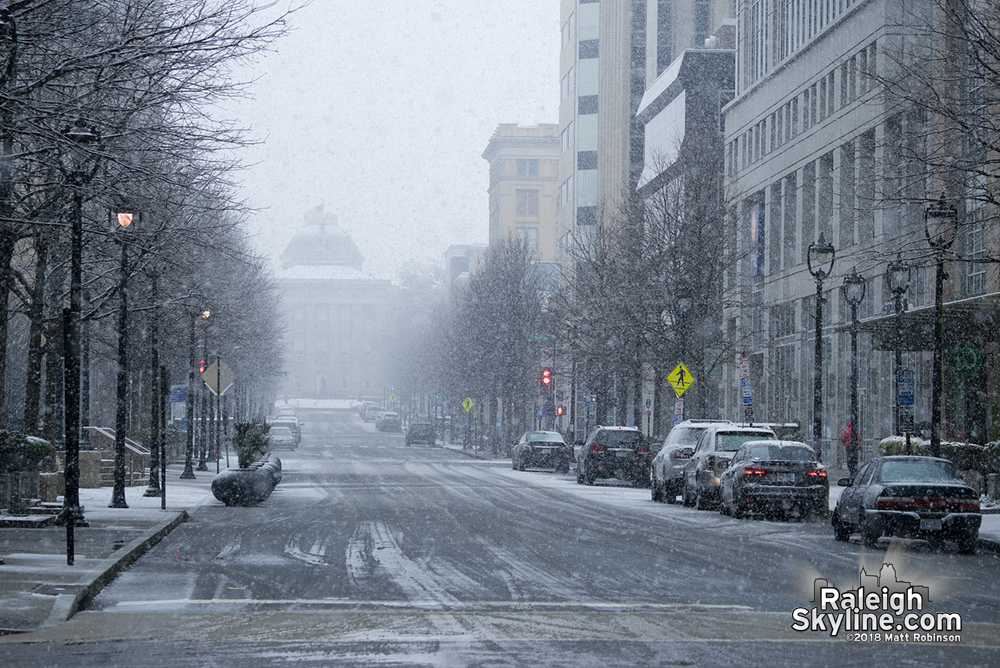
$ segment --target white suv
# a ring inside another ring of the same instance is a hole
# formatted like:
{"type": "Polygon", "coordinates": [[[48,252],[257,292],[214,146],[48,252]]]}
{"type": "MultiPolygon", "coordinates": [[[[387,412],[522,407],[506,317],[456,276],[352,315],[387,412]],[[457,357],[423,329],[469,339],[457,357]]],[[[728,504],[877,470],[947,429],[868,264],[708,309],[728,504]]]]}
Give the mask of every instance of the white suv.
{"type": "Polygon", "coordinates": [[[691,457],[698,440],[707,428],[715,426],[730,426],[731,422],[724,420],[709,420],[695,419],[681,422],[673,426],[653,460],[650,467],[651,497],[654,502],[674,503],[682,491],[684,468],[691,457]]]}
{"type": "Polygon", "coordinates": [[[700,437],[693,454],[685,466],[682,493],[684,506],[695,506],[701,509],[716,505],[720,498],[720,476],[728,467],[733,456],[745,442],[755,440],[775,440],[777,435],[768,427],[746,427],[732,424],[707,428],[700,437]]]}

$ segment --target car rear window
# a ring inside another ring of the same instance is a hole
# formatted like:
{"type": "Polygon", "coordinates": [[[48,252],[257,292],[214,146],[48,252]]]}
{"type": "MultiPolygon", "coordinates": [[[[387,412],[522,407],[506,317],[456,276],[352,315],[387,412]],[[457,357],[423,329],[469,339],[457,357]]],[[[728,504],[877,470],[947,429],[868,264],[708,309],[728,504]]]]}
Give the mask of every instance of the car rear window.
{"type": "Polygon", "coordinates": [[[880,479],[884,482],[916,481],[925,482],[962,482],[953,464],[945,461],[923,460],[890,460],[883,462],[880,479]]]}
{"type": "Polygon", "coordinates": [[[594,442],[607,447],[635,447],[639,445],[641,438],[639,431],[616,431],[609,430],[600,432],[594,442]]]}
{"type": "Polygon", "coordinates": [[[529,442],[543,442],[564,443],[563,439],[558,435],[554,434],[532,434],[528,438],[529,442]]]}
{"type": "Polygon", "coordinates": [[[760,446],[750,446],[750,457],[756,459],[770,461],[813,461],[815,458],[814,452],[809,448],[804,446],[796,446],[760,445],[760,446]]]}
{"type": "Polygon", "coordinates": [[[670,433],[665,441],[665,445],[673,445],[677,444],[690,445],[696,444],[701,435],[705,431],[706,427],[675,427],[670,433]]]}
{"type": "Polygon", "coordinates": [[[773,439],[772,435],[759,433],[727,433],[723,432],[716,435],[717,445],[717,449],[726,452],[736,452],[745,442],[753,440],[766,440],[773,439]]]}

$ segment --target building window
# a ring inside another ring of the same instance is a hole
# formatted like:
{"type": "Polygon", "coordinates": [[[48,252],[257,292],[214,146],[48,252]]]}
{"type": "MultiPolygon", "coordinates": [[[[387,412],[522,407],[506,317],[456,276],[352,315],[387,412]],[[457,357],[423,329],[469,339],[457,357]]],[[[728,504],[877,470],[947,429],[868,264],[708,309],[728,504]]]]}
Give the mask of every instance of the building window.
{"type": "Polygon", "coordinates": [[[581,95],[578,99],[578,114],[594,114],[598,112],[598,95],[581,95]]]}
{"type": "Polygon", "coordinates": [[[598,58],[599,52],[598,44],[599,44],[598,40],[595,39],[591,40],[581,40],[579,43],[579,58],[581,59],[598,58]]]}
{"type": "Polygon", "coordinates": [[[965,296],[979,296],[985,292],[986,264],[982,261],[986,256],[984,227],[977,212],[973,214],[976,220],[967,226],[965,233],[965,259],[970,260],[965,263],[966,270],[965,275],[965,296]]]}
{"type": "Polygon", "coordinates": [[[522,177],[538,177],[538,165],[539,161],[536,159],[517,159],[516,164],[517,176],[522,177]]]}
{"type": "Polygon", "coordinates": [[[524,243],[529,250],[537,250],[538,244],[538,227],[516,227],[517,238],[524,243]]]}
{"type": "Polygon", "coordinates": [[[537,217],[539,212],[539,190],[516,189],[516,215],[519,217],[537,217]]]}
{"type": "Polygon", "coordinates": [[[346,333],[340,337],[339,344],[339,352],[341,356],[347,356],[351,354],[352,342],[350,333],[346,333]]]}
{"type": "Polygon", "coordinates": [[[323,357],[327,356],[328,352],[328,341],[327,336],[323,335],[317,337],[316,342],[316,352],[317,356],[323,357]]]}

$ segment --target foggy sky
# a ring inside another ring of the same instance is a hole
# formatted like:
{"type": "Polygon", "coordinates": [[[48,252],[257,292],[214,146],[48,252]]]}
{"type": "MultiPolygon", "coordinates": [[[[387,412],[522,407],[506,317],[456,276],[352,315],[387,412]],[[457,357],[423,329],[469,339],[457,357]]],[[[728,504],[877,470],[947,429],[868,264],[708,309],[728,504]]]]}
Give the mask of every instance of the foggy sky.
{"type": "Polygon", "coordinates": [[[237,78],[260,77],[250,90],[254,99],[236,104],[229,113],[265,143],[240,154],[244,163],[257,163],[237,176],[243,186],[242,196],[253,206],[266,209],[251,218],[251,230],[263,253],[276,258],[302,221],[303,212],[322,204],[352,236],[365,258],[364,270],[378,277],[393,277],[404,263],[438,261],[448,244],[486,242],[488,233],[488,163],[480,156],[499,122],[555,123],[558,119],[559,0],[383,0],[373,3],[350,0],[317,0],[291,17],[292,31],[249,74],[237,71],[237,78]]]}

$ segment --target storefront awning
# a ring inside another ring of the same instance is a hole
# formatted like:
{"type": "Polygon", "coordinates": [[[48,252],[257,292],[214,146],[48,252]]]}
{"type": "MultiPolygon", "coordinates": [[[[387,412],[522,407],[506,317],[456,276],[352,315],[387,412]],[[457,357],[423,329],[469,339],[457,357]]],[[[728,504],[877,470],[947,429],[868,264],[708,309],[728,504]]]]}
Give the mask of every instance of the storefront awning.
{"type": "MultiPolygon", "coordinates": [[[[969,342],[985,343],[999,341],[998,330],[1000,326],[1000,292],[944,303],[943,308],[944,336],[943,343],[945,350],[960,343],[969,342]]],[[[934,345],[934,304],[908,310],[902,314],[900,349],[904,351],[931,351],[934,345]]],[[[874,334],[874,348],[881,350],[894,350],[896,346],[897,317],[894,313],[859,320],[859,331],[874,334]]],[[[850,328],[850,323],[842,323],[836,330],[847,332],[850,328]]]]}

